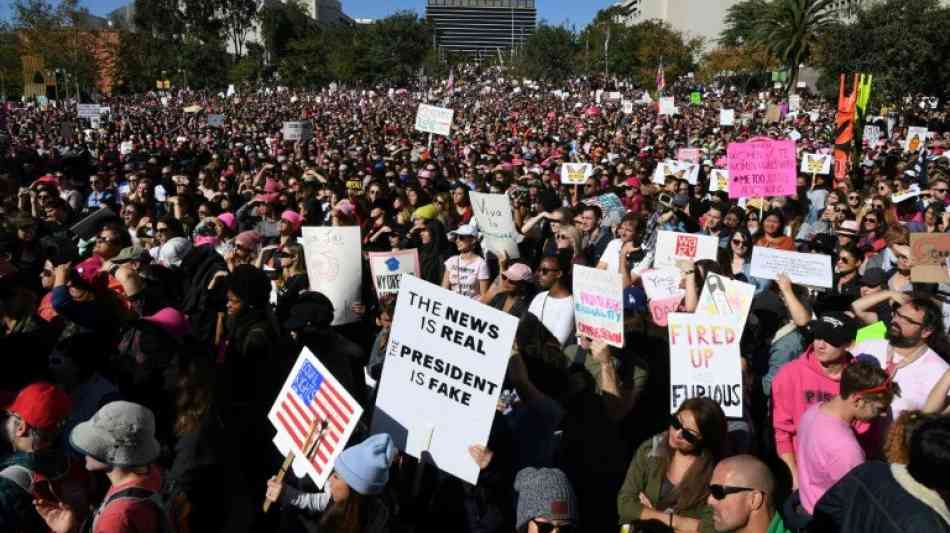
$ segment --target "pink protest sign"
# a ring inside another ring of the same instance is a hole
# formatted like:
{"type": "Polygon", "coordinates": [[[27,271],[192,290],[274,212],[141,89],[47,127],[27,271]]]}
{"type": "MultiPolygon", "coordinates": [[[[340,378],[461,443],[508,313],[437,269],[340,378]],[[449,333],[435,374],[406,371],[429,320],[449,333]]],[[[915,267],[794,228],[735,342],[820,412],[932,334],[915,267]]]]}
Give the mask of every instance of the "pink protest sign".
{"type": "Polygon", "coordinates": [[[653,321],[657,326],[664,327],[668,325],[668,317],[670,313],[676,312],[685,296],[685,292],[675,296],[656,300],[650,300],[648,305],[653,321]]]}
{"type": "Polygon", "coordinates": [[[777,196],[790,196],[796,194],[796,154],[794,140],[773,140],[765,138],[755,138],[745,143],[729,143],[727,150],[730,181],[729,198],[777,196]]]}

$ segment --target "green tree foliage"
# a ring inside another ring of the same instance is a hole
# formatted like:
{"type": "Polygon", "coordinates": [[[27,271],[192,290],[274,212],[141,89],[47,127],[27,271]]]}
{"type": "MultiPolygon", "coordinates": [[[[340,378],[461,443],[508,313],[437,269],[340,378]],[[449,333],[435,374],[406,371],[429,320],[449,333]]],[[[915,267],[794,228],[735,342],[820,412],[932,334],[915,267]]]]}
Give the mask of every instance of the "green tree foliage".
{"type": "Polygon", "coordinates": [[[0,101],[5,97],[18,97],[22,92],[22,66],[17,46],[16,37],[11,25],[5,21],[0,21],[0,101]]]}
{"type": "Polygon", "coordinates": [[[292,0],[285,3],[275,1],[267,2],[262,6],[257,15],[261,26],[261,36],[268,62],[276,64],[283,57],[287,54],[292,41],[304,38],[315,29],[315,22],[310,19],[302,4],[296,0],[292,0]]]}
{"type": "Polygon", "coordinates": [[[516,57],[514,64],[519,76],[537,80],[559,81],[567,79],[574,75],[576,70],[576,63],[573,59],[577,51],[575,37],[570,30],[563,26],[552,26],[542,22],[536,28],[534,33],[526,41],[520,52],[516,57]]]}
{"type": "Polygon", "coordinates": [[[223,22],[223,30],[235,54],[239,58],[244,55],[248,35],[253,26],[257,11],[257,0],[221,0],[221,10],[223,22]]]}
{"type": "Polygon", "coordinates": [[[774,0],[761,22],[761,36],[769,50],[790,72],[790,86],[794,86],[800,65],[810,60],[814,43],[818,41],[822,34],[832,26],[838,18],[832,8],[834,0],[774,0]]]}
{"type": "Polygon", "coordinates": [[[820,84],[830,96],[837,94],[838,74],[860,72],[873,74],[872,102],[902,102],[903,96],[920,94],[940,97],[943,102],[950,97],[950,72],[946,67],[950,54],[950,35],[946,30],[950,25],[950,8],[942,7],[938,0],[884,0],[870,5],[859,11],[853,21],[834,25],[817,46],[816,63],[822,75],[820,84]]]}
{"type": "Polygon", "coordinates": [[[726,48],[737,48],[746,44],[762,41],[759,23],[763,20],[768,12],[770,5],[767,0],[743,0],[727,8],[724,20],[725,29],[721,33],[719,39],[719,46],[726,48]]]}

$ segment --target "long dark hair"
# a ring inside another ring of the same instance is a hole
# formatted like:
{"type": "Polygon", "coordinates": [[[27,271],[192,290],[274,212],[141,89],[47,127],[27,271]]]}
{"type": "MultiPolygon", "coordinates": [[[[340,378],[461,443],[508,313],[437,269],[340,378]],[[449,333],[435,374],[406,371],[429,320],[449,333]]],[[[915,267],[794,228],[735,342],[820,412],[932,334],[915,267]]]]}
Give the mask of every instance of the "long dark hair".
{"type": "MultiPolygon", "coordinates": [[[[657,508],[663,509],[671,507],[678,513],[705,503],[708,496],[708,484],[717,463],[726,456],[727,424],[725,416],[718,403],[708,398],[700,397],[686,400],[677,411],[676,415],[688,410],[694,417],[700,433],[701,439],[694,452],[697,458],[684,475],[681,482],[664,498],[657,502],[657,508]]],[[[657,459],[661,471],[665,473],[669,468],[672,459],[673,451],[669,448],[668,433],[663,433],[660,446],[665,453],[661,453],[657,459]]]]}
{"type": "Polygon", "coordinates": [[[742,257],[748,261],[751,257],[753,245],[752,235],[744,225],[740,225],[730,236],[730,243],[725,247],[718,250],[718,261],[721,269],[731,277],[732,271],[732,261],[734,257],[731,241],[736,234],[740,235],[746,242],[746,253],[742,257]]]}
{"type": "Polygon", "coordinates": [[[365,497],[351,488],[347,497],[343,502],[333,502],[329,509],[322,516],[319,523],[319,531],[337,533],[361,533],[367,525],[368,502],[363,501],[365,497]]]}

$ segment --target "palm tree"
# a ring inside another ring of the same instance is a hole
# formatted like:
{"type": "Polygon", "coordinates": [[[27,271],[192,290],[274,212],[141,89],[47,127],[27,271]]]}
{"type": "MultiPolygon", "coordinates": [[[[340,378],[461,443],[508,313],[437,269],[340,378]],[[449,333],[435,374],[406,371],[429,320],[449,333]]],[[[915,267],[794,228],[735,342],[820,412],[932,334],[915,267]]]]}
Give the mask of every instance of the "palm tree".
{"type": "Polygon", "coordinates": [[[810,58],[812,46],[818,39],[820,34],[829,28],[837,19],[837,15],[832,6],[834,0],[773,0],[768,11],[760,21],[761,29],[761,37],[771,53],[784,65],[789,69],[790,75],[789,88],[794,87],[799,71],[799,66],[810,58]]]}

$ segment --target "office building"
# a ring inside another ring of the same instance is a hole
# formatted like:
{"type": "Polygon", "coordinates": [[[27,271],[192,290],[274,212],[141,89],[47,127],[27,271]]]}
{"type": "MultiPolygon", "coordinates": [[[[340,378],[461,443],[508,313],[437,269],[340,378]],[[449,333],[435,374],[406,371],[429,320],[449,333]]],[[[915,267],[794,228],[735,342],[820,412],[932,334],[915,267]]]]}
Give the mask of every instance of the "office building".
{"type": "Polygon", "coordinates": [[[727,10],[741,0],[620,0],[613,5],[621,8],[622,14],[618,16],[618,21],[627,24],[636,24],[645,20],[657,19],[667,23],[675,30],[682,32],[689,38],[699,37],[703,38],[705,51],[716,47],[719,36],[725,27],[724,21],[727,10]]]}
{"type": "Polygon", "coordinates": [[[509,50],[523,43],[535,30],[537,12],[534,0],[427,0],[426,17],[433,26],[435,44],[442,51],[482,54],[491,54],[499,50],[509,50]]]}

